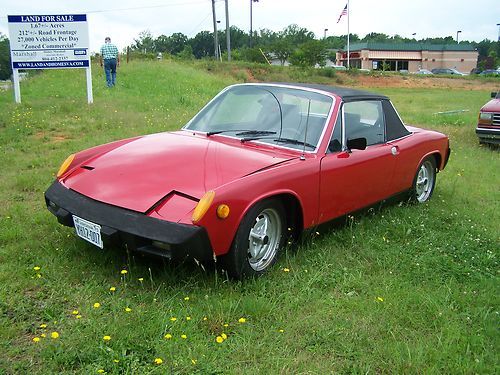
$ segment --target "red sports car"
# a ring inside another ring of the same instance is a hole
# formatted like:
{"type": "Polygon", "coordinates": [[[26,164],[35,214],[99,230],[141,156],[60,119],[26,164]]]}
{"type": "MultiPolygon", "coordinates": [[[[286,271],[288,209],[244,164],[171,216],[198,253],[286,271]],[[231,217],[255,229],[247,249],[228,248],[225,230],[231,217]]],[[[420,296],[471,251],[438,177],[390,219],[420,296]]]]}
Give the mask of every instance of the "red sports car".
{"type": "Polygon", "coordinates": [[[99,247],[112,242],[125,244],[128,249],[170,258],[194,257],[199,260],[217,258],[234,278],[259,275],[272,265],[289,236],[360,209],[403,192],[410,192],[413,200],[424,203],[431,197],[436,181],[436,173],[444,168],[450,154],[448,137],[437,132],[405,126],[387,96],[363,91],[318,85],[261,83],[257,84],[238,84],[225,88],[179,131],[148,135],[98,146],[69,156],[58,171],[56,180],[45,193],[47,207],[63,225],[74,226],[78,236],[99,247]]]}

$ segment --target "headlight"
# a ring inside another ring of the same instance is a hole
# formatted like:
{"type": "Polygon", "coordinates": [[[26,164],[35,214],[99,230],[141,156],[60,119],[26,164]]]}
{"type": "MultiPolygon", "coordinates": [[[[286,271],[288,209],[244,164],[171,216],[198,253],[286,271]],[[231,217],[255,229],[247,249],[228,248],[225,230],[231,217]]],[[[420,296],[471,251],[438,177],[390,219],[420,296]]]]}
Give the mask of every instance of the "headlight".
{"type": "Polygon", "coordinates": [[[492,118],[493,114],[491,113],[480,112],[479,117],[480,120],[487,121],[492,121],[492,118]]]}
{"type": "Polygon", "coordinates": [[[57,177],[59,177],[66,172],[69,167],[73,161],[75,156],[74,154],[69,155],[60,167],[57,173],[57,177]]]}
{"type": "Polygon", "coordinates": [[[199,222],[203,217],[211,205],[215,196],[215,192],[213,191],[209,191],[205,193],[196,206],[192,215],[192,222],[195,223],[199,222]]]}

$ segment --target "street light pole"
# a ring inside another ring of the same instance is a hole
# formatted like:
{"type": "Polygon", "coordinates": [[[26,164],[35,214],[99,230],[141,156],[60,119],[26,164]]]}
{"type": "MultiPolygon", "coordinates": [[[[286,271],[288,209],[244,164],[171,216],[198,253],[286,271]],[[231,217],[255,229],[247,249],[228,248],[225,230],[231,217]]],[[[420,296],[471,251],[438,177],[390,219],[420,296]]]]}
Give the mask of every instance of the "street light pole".
{"type": "Polygon", "coordinates": [[[500,23],[495,24],[497,25],[499,29],[498,36],[498,42],[500,42],[500,23]]]}
{"type": "Polygon", "coordinates": [[[459,43],[459,33],[463,32],[460,30],[459,31],[458,29],[456,39],[458,45],[459,43]]]}
{"type": "Polygon", "coordinates": [[[328,30],[330,29],[326,28],[324,30],[324,39],[326,39],[326,35],[328,30]]]}

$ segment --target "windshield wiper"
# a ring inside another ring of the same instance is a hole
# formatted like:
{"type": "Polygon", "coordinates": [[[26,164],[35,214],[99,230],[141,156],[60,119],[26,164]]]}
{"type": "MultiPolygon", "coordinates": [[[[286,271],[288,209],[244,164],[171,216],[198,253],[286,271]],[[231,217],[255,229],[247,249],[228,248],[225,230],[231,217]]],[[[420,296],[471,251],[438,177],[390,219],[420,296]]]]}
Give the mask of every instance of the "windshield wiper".
{"type": "Polygon", "coordinates": [[[285,143],[293,144],[298,145],[303,145],[310,148],[315,149],[316,147],[316,146],[306,142],[299,140],[288,138],[278,138],[273,140],[274,142],[285,143]]]}
{"type": "Polygon", "coordinates": [[[225,130],[221,130],[211,131],[206,133],[207,137],[213,135],[228,132],[240,132],[235,134],[236,136],[245,135],[269,135],[276,134],[276,132],[274,131],[258,130],[245,130],[231,129],[227,129],[225,130]]]}

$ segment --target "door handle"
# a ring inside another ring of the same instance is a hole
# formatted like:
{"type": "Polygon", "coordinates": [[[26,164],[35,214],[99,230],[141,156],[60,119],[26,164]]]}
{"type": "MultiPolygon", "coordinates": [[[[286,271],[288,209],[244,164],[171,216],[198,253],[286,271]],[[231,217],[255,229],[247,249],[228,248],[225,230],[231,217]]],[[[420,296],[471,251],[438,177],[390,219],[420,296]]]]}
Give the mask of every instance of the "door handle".
{"type": "Polygon", "coordinates": [[[395,156],[399,154],[399,147],[397,146],[392,146],[391,148],[391,152],[393,156],[395,156]]]}

